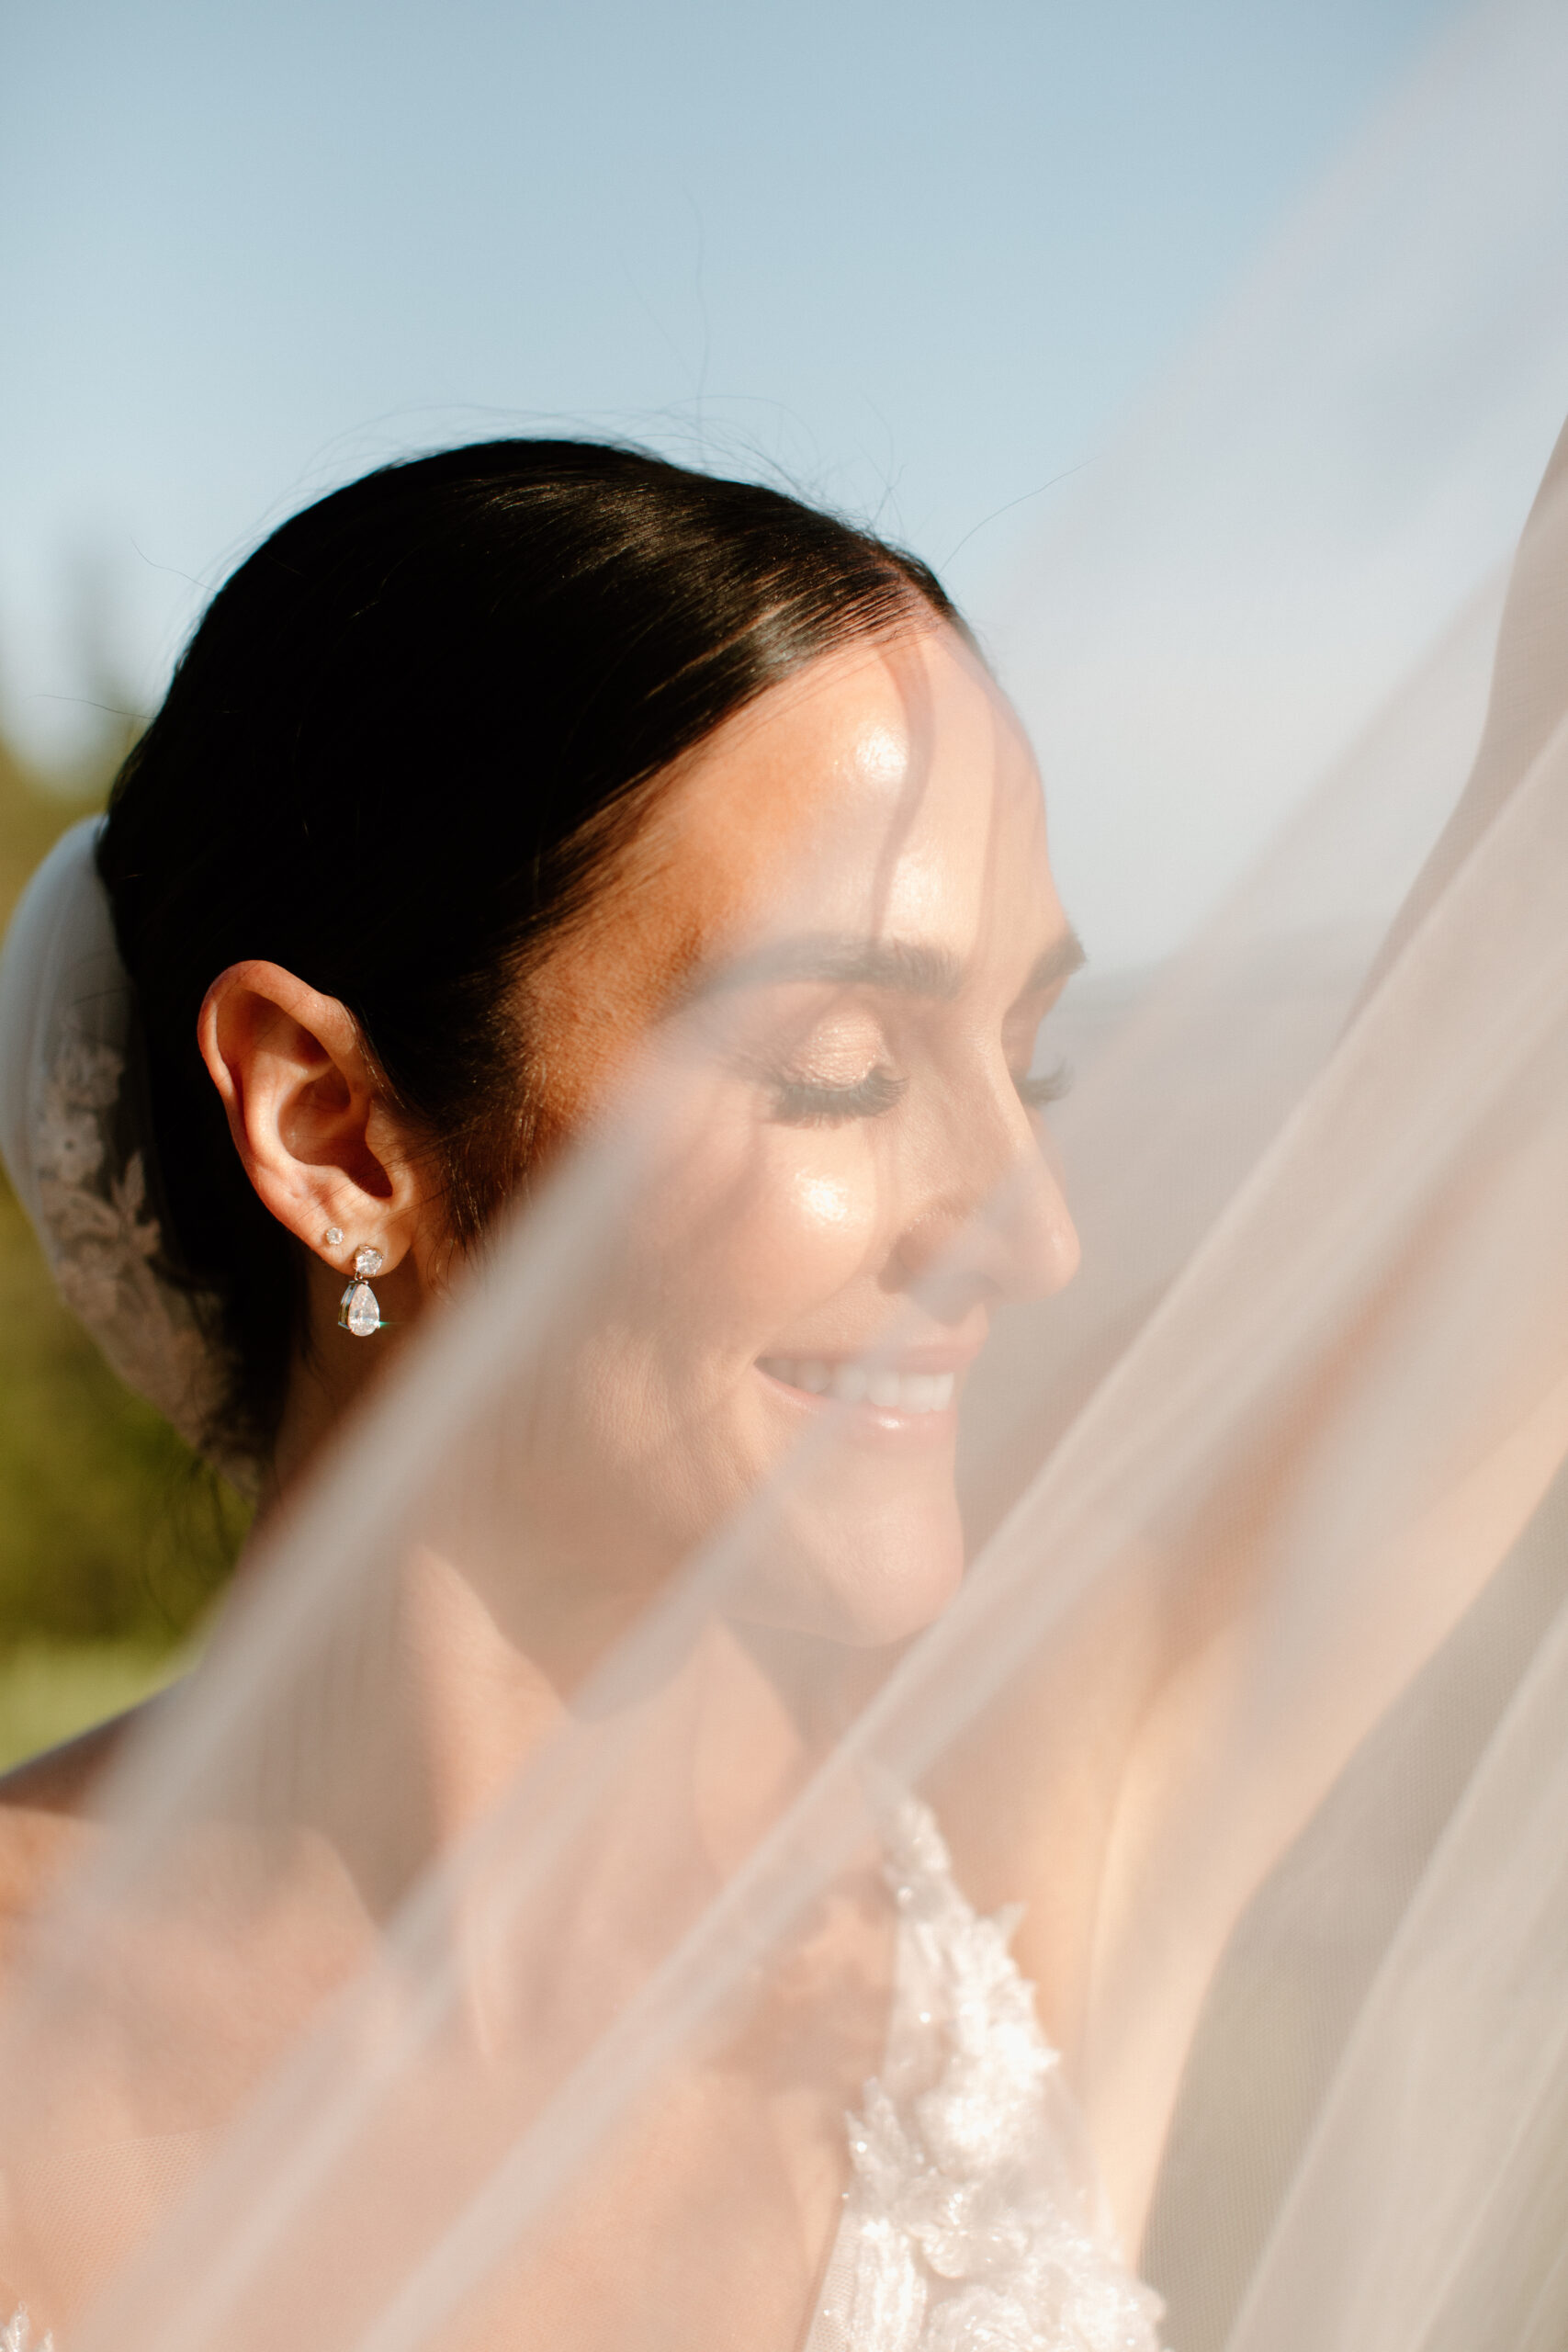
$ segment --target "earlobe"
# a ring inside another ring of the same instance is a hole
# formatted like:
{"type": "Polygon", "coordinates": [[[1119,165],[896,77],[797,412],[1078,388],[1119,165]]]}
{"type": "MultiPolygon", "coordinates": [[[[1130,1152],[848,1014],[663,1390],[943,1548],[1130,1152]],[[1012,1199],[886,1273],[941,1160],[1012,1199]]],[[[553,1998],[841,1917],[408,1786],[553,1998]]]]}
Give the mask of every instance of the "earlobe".
{"type": "Polygon", "coordinates": [[[225,1108],[235,1148],[254,1187],[268,1211],[314,1253],[335,1261],[327,1233],[374,1236],[389,1267],[404,1253],[408,1185],[384,1157],[386,1122],[355,1023],[345,1008],[276,965],[258,960],[231,966],[211,984],[197,1020],[197,1046],[225,1108]]]}

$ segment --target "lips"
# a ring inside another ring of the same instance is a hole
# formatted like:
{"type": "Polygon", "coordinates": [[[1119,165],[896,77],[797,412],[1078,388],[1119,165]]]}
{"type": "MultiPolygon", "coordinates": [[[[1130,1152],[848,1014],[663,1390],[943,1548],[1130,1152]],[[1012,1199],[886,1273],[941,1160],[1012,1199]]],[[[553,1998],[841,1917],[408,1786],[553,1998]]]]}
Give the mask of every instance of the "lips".
{"type": "Polygon", "coordinates": [[[852,1405],[867,1404],[878,1409],[912,1417],[946,1412],[953,1399],[956,1377],[954,1371],[898,1371],[889,1367],[869,1368],[861,1363],[768,1357],[759,1359],[759,1368],[784,1385],[827,1400],[852,1405]]]}

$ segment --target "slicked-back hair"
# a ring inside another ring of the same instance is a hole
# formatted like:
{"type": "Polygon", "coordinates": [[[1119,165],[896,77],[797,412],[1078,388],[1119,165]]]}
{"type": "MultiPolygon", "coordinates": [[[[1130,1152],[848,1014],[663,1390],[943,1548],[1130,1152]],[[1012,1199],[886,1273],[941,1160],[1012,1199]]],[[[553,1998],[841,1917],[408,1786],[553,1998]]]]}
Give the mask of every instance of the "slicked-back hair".
{"type": "Polygon", "coordinates": [[[531,1070],[524,975],[536,955],[590,899],[650,806],[671,764],[758,695],[847,642],[956,615],[928,568],[867,532],[770,488],[694,473],[635,449],[587,442],[511,439],[449,450],[384,468],[295,514],[242,565],[212,601],[179,664],[164,703],[118,776],[98,857],[139,1006],[168,1271],[206,1301],[231,1372],[223,1439],[265,1455],[276,1435],[291,1363],[304,1335],[304,1256],[246,1180],[195,1040],[198,1010],[214,977],[246,957],[273,960],[350,1009],[378,1079],[427,1151],[459,1247],[477,1238],[525,1173],[542,1108],[531,1070]]]}

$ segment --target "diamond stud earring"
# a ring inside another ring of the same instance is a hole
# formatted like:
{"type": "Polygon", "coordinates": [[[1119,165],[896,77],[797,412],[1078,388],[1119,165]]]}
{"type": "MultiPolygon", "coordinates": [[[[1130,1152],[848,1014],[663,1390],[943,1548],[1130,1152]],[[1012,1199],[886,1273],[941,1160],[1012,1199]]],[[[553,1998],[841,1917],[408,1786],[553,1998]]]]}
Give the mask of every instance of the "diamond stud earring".
{"type": "Polygon", "coordinates": [[[344,1290],[340,1303],[339,1324],[355,1336],[363,1338],[371,1336],[383,1326],[379,1306],[369,1279],[381,1272],[384,1261],[383,1255],[376,1247],[366,1245],[356,1250],[354,1262],[355,1279],[344,1290]]]}
{"type": "Polygon", "coordinates": [[[331,1248],[337,1247],[343,1242],[344,1235],[342,1228],[333,1224],[326,1228],[322,1237],[323,1246],[331,1248]]]}

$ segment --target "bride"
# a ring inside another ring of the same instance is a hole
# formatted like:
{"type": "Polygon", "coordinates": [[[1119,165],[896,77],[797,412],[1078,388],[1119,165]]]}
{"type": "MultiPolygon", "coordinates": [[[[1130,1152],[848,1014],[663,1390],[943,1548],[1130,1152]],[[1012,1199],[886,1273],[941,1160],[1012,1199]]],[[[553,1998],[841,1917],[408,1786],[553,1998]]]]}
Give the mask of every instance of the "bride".
{"type": "MultiPolygon", "coordinates": [[[[259,1529],[206,1658],[178,1693],[10,1777],[0,2279],[75,2345],[670,2344],[899,2352],[1153,2344],[1157,2307],[1115,2253],[1138,2234],[1204,1994],[1237,1919],[1375,1722],[1510,1550],[1568,1444],[1556,1289],[1490,1257],[1477,1307],[1475,1236],[1539,1234],[1555,1166],[1504,1082],[1498,1023],[1550,953],[1514,900],[1497,978],[1452,993],[1453,940],[1540,853],[1509,836],[1554,804],[1506,667],[1475,784],[1414,902],[1424,921],[1186,1274],[1159,1261],[1170,1171],[1113,1069],[1083,1114],[1078,1162],[1109,1156],[1132,1209],[1055,1324],[1077,1254],[1035,1043],[1079,956],[1051,876],[1037,775],[1019,725],[936,581],[910,558],[780,496],[592,445],[505,442],[389,469],[287,523],[220,594],[118,786],[101,837],[62,844],[19,915],[5,969],[6,1152],[68,1295],[216,1457],[254,1469],[259,1529]]],[[[1203,1070],[1204,1039],[1165,1022],[1169,1066],[1203,1070]]]]}
{"type": "MultiPolygon", "coordinates": [[[[140,1161],[158,1239],[127,1238],[194,1315],[202,1342],[174,1407],[208,1450],[253,1471],[267,1516],[515,1197],[528,1193],[611,1096],[643,1035],[728,965],[730,1090],[649,1250],[680,1273],[683,1313],[593,1364],[592,1482],[623,1588],[654,1581],[781,1456],[971,1215],[1015,1170],[1021,1180],[1010,1229],[901,1351],[897,1396],[862,1409],[897,1477],[871,1476],[876,1523],[827,1537],[862,1556],[846,1605],[895,1634],[940,1607],[959,1562],[951,1490],[953,1387],[998,1295],[1057,1288],[1074,1267],[1073,1227],[1036,1134],[1054,1081],[1030,1076],[1036,1029],[1079,956],[1052,888],[1036,779],[1024,739],[935,580],[918,562],[777,494],[595,445],[512,442],[454,451],[375,474],[288,522],[214,600],[160,713],[128,762],[94,851],[137,1013],[130,1078],[147,1121],[140,1161]],[[713,1218],[742,1152],[766,1149],[726,1223],[713,1218]],[[365,1272],[368,1320],[342,1300],[365,1272]]],[[[89,1284],[105,1250],[83,1219],[70,1135],[13,1148],[66,1280],[89,1284]]],[[[62,854],[56,893],[91,888],[82,834],[62,854]]]]}
{"type": "MultiPolygon", "coordinates": [[[[844,1433],[831,1491],[799,1512],[759,1614],[862,1645],[896,1642],[941,1611],[963,1566],[953,1480],[957,1388],[999,1299],[1052,1293],[1072,1273],[1077,1242],[1037,1123],[1056,1081],[1032,1075],[1037,1030],[1080,955],[1051,885],[1037,780],[1023,736],[936,581],[914,560],[784,497],[604,447],[512,442],[451,452],[374,475],[288,522],[218,596],[124,774],[93,851],[135,1007],[138,1180],[149,1202],[120,1239],[200,1333],[179,1415],[211,1452],[256,1465],[265,1529],[519,1192],[528,1193],[608,1101],[646,1034],[681,1006],[704,1051],[660,1108],[665,1175],[640,1204],[611,1314],[565,1351],[528,1436],[527,1571],[497,1591],[466,1544],[419,1583],[421,1670],[437,1719],[421,1736],[440,1762],[427,1849],[457,1841],[543,1740],[595,1656],[826,1416],[844,1433]],[[954,1249],[980,1206],[1007,1194],[982,1243],[954,1249]]],[[[101,1776],[139,1729],[129,1717],[11,1775],[3,1815],[12,1916],[30,1914],[77,1843],[101,1776]]],[[[68,1284],[118,1278],[81,1197],[128,1100],[123,1083],[91,1142],[13,1149],[68,1284]]],[[[79,836],[38,885],[41,899],[96,888],[79,836]]],[[[26,2289],[49,2310],[73,2308],[81,2282],[48,2255],[26,2289]]],[[[125,2096],[101,2074],[85,2092],[94,2111],[125,2096]]]]}

